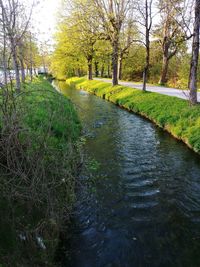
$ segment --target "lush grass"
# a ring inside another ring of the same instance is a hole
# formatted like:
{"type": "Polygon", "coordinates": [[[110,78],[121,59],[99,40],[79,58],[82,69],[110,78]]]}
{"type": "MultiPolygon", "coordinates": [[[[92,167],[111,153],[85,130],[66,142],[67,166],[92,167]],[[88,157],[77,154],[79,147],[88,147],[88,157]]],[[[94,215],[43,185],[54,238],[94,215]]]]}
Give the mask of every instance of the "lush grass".
{"type": "Polygon", "coordinates": [[[63,141],[66,144],[69,140],[76,141],[80,134],[80,122],[78,118],[77,114],[70,100],[65,97],[56,91],[48,81],[40,78],[41,79],[35,79],[34,83],[27,84],[25,90],[24,90],[20,100],[26,105],[29,111],[25,117],[25,124],[33,131],[40,131],[44,129],[49,126],[50,120],[50,116],[51,118],[51,138],[55,139],[55,141],[60,146],[63,141]],[[51,116],[53,114],[53,119],[51,116]],[[42,126],[42,129],[39,127],[42,126]],[[62,120],[65,119],[65,121],[62,120]]]}
{"type": "Polygon", "coordinates": [[[81,88],[100,97],[104,98],[116,104],[136,113],[138,113],[148,118],[153,121],[159,126],[165,129],[177,138],[181,140],[197,152],[200,153],[200,105],[195,106],[191,107],[187,101],[173,97],[163,95],[155,93],[147,92],[143,92],[139,90],[123,86],[117,86],[113,87],[111,84],[99,81],[89,81],[83,78],[71,78],[66,81],[69,85],[73,85],[80,89],[81,88]]]}
{"type": "MultiPolygon", "coordinates": [[[[0,226],[0,265],[7,266],[57,266],[53,263],[54,257],[54,253],[59,240],[59,235],[68,219],[75,199],[75,190],[78,167],[80,163],[80,138],[81,126],[76,111],[70,101],[65,97],[56,91],[46,79],[38,78],[31,83],[26,83],[20,95],[13,95],[10,90],[8,99],[4,99],[6,110],[0,109],[0,123],[1,127],[0,142],[1,148],[0,169],[1,173],[0,180],[0,207],[1,211],[0,226]],[[38,247],[37,236],[41,237],[46,247],[46,251],[38,247]],[[26,237],[26,241],[20,241],[20,234],[26,237]]],[[[0,97],[3,101],[3,93],[0,97]]]]}

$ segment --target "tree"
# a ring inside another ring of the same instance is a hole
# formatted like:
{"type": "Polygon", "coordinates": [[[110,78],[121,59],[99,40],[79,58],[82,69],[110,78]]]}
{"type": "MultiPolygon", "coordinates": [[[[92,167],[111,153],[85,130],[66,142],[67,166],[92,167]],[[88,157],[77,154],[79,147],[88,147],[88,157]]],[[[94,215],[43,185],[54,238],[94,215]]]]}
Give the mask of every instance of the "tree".
{"type": "Polygon", "coordinates": [[[56,44],[54,52],[51,58],[51,64],[50,69],[55,77],[59,79],[64,79],[67,77],[76,76],[80,76],[86,73],[87,69],[87,64],[85,56],[81,48],[82,44],[78,38],[77,34],[76,36],[76,31],[73,31],[69,30],[69,27],[66,19],[61,22],[59,26],[59,30],[56,35],[56,44]]]}
{"type": "MultiPolygon", "coordinates": [[[[29,73],[31,81],[32,81],[33,75],[33,74],[37,74],[36,73],[35,69],[41,66],[42,65],[41,58],[42,58],[39,53],[38,45],[35,40],[34,35],[29,31],[28,31],[24,34],[23,38],[20,41],[18,47],[18,55],[20,64],[21,74],[21,79],[23,83],[25,80],[25,76],[29,73]]],[[[43,46],[40,51],[43,53],[43,46]]]]}
{"type": "Polygon", "coordinates": [[[21,42],[25,33],[27,31],[31,16],[32,12],[32,5],[31,10],[29,16],[27,17],[24,6],[19,0],[0,0],[0,23],[2,28],[4,32],[5,39],[7,40],[6,44],[9,46],[10,52],[13,60],[13,64],[15,73],[16,83],[16,92],[19,93],[20,91],[21,84],[20,79],[20,69],[18,57],[18,49],[21,45],[21,42]]]}
{"type": "Polygon", "coordinates": [[[81,40],[81,48],[85,57],[87,61],[88,69],[88,79],[91,80],[93,79],[93,61],[95,54],[95,44],[100,37],[99,25],[97,16],[94,10],[94,5],[89,1],[85,1],[75,0],[74,3],[74,9],[71,15],[71,20],[73,24],[73,29],[75,35],[77,35],[78,40],[76,41],[80,42],[81,40]]]}
{"type": "Polygon", "coordinates": [[[125,57],[124,60],[123,75],[123,79],[128,80],[141,81],[143,77],[143,72],[145,64],[146,50],[144,46],[140,43],[134,43],[130,48],[128,57],[125,57]]]}
{"type": "Polygon", "coordinates": [[[7,48],[7,41],[6,34],[5,23],[3,11],[1,15],[2,17],[2,26],[1,24],[2,30],[1,29],[2,35],[1,34],[2,41],[2,60],[1,64],[3,67],[4,80],[4,84],[7,88],[8,79],[7,74],[8,65],[7,67],[8,63],[7,61],[8,56],[7,53],[8,55],[7,48]]]}
{"type": "Polygon", "coordinates": [[[127,16],[128,12],[131,12],[132,7],[131,5],[132,1],[130,0],[117,0],[119,1],[111,0],[93,0],[96,6],[96,11],[98,14],[102,29],[103,30],[105,35],[105,39],[107,39],[110,41],[112,48],[112,81],[113,85],[117,85],[118,83],[118,66],[119,58],[120,40],[120,36],[123,24],[125,23],[127,16]]]}
{"type": "Polygon", "coordinates": [[[199,43],[200,25],[200,0],[196,0],[195,3],[195,17],[193,35],[192,54],[190,68],[189,81],[190,97],[190,101],[192,104],[196,104],[197,102],[197,72],[198,68],[199,50],[199,43]]]}
{"type": "Polygon", "coordinates": [[[63,17],[60,23],[60,25],[66,24],[65,32],[66,32],[72,45],[77,48],[74,50],[78,50],[81,52],[77,54],[83,54],[86,59],[87,63],[88,73],[88,79],[91,80],[93,79],[93,62],[95,55],[95,44],[99,38],[99,25],[94,6],[92,1],[82,0],[66,0],[65,3],[65,10],[63,13],[63,17]]]}
{"type": "Polygon", "coordinates": [[[25,42],[22,38],[20,41],[19,39],[18,51],[19,49],[18,54],[19,60],[21,72],[21,78],[22,82],[25,82],[26,75],[25,74],[25,65],[24,61],[25,47],[25,42]]]}
{"type": "Polygon", "coordinates": [[[190,19],[190,14],[187,14],[191,7],[188,5],[187,0],[159,0],[159,4],[158,6],[161,17],[160,26],[158,26],[155,32],[156,35],[159,39],[162,48],[163,54],[162,67],[161,74],[159,82],[162,85],[167,82],[167,78],[169,62],[181,49],[183,46],[185,41],[191,38],[191,35],[189,31],[190,19]]]}
{"type": "Polygon", "coordinates": [[[124,58],[128,56],[131,45],[135,42],[138,42],[137,38],[138,36],[138,30],[136,25],[134,24],[133,19],[132,17],[131,17],[127,19],[127,24],[124,24],[122,28],[122,31],[120,37],[119,56],[119,66],[118,77],[120,81],[122,79],[122,75],[123,63],[124,58]]]}
{"type": "Polygon", "coordinates": [[[98,62],[98,67],[100,74],[101,77],[110,77],[111,61],[112,48],[110,44],[109,40],[98,40],[95,45],[95,62],[98,62]]]}
{"type": "Polygon", "coordinates": [[[146,91],[146,85],[148,78],[149,74],[150,56],[150,32],[152,25],[152,4],[153,0],[147,1],[149,0],[145,0],[145,11],[144,15],[145,25],[145,38],[146,56],[146,63],[143,74],[143,91],[146,91]]]}
{"type": "Polygon", "coordinates": [[[143,91],[146,91],[146,84],[148,80],[150,63],[150,34],[152,26],[153,19],[152,10],[153,0],[142,0],[144,1],[139,1],[137,2],[136,11],[139,15],[137,21],[142,28],[142,33],[144,36],[144,41],[141,42],[144,44],[146,51],[145,65],[143,73],[143,91]]]}

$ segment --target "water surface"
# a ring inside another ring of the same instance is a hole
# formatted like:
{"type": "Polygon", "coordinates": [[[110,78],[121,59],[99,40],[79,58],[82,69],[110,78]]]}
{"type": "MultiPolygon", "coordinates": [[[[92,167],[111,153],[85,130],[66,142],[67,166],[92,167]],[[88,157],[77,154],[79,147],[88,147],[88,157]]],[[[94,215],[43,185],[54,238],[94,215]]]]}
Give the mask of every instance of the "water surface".
{"type": "Polygon", "coordinates": [[[86,151],[89,156],[96,159],[101,166],[96,174],[98,178],[95,195],[88,191],[88,202],[79,202],[76,208],[72,245],[72,254],[70,263],[66,260],[63,266],[68,267],[155,267],[183,267],[200,267],[200,157],[190,150],[183,144],[175,140],[169,135],[156,127],[150,122],[138,116],[121,109],[106,101],[82,91],[67,88],[66,83],[60,83],[59,87],[64,94],[69,97],[76,106],[83,125],[86,138],[86,151]]]}

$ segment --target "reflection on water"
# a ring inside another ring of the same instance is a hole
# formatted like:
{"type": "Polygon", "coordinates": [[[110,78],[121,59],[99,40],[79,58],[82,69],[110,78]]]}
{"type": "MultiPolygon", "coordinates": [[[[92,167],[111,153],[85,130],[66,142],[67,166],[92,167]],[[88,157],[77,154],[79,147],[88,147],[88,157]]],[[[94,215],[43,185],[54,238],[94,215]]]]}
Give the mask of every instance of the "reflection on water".
{"type": "Polygon", "coordinates": [[[72,259],[70,264],[66,262],[63,266],[80,267],[151,267],[164,266],[168,267],[175,266],[200,267],[200,157],[196,155],[183,144],[175,140],[167,134],[142,118],[120,109],[112,104],[85,92],[67,88],[64,82],[59,84],[61,90],[76,106],[83,125],[85,134],[87,139],[86,146],[87,153],[102,164],[97,176],[107,176],[99,180],[96,187],[96,194],[86,203],[77,205],[76,222],[74,229],[74,234],[72,259]]]}

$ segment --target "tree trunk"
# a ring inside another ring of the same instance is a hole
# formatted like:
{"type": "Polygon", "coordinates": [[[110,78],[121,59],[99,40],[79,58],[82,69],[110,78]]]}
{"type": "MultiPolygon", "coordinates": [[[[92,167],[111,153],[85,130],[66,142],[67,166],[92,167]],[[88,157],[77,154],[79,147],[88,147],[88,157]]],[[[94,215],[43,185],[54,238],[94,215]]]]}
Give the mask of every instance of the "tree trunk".
{"type": "Polygon", "coordinates": [[[82,69],[78,68],[78,77],[81,77],[81,70],[82,69]]]}
{"type": "Polygon", "coordinates": [[[99,69],[98,66],[99,64],[96,60],[95,62],[95,76],[98,77],[99,75],[99,69]]]}
{"type": "Polygon", "coordinates": [[[161,76],[160,79],[159,84],[162,85],[166,84],[167,80],[167,76],[169,63],[168,55],[167,57],[164,53],[163,57],[163,61],[162,66],[161,76]]]}
{"type": "Polygon", "coordinates": [[[149,69],[150,53],[150,47],[149,34],[149,30],[145,30],[147,31],[146,34],[146,62],[143,74],[143,91],[146,91],[146,84],[148,80],[149,73],[149,69]]]}
{"type": "Polygon", "coordinates": [[[30,69],[30,73],[31,83],[33,79],[33,70],[32,65],[31,63],[30,69]]]}
{"type": "Polygon", "coordinates": [[[149,10],[148,1],[146,0],[145,5],[145,37],[146,55],[145,66],[143,74],[143,91],[146,91],[146,84],[148,80],[149,73],[149,69],[150,53],[150,30],[151,26],[149,24],[149,18],[151,21],[151,17],[149,17],[149,10]]]}
{"type": "Polygon", "coordinates": [[[87,58],[88,62],[88,80],[92,80],[93,79],[92,68],[92,61],[93,59],[91,55],[87,58]]]}
{"type": "Polygon", "coordinates": [[[25,72],[24,61],[24,48],[23,41],[21,40],[19,41],[18,42],[18,50],[19,62],[21,71],[20,75],[21,73],[21,80],[23,84],[25,81],[26,76],[25,72]]]}
{"type": "Polygon", "coordinates": [[[146,85],[148,78],[147,79],[148,74],[147,73],[148,71],[146,67],[145,68],[143,72],[143,89],[141,90],[146,91],[146,85]]]}
{"type": "Polygon", "coordinates": [[[101,69],[101,78],[105,77],[104,76],[104,64],[103,62],[101,69]]]}
{"type": "Polygon", "coordinates": [[[30,32],[30,73],[31,83],[33,80],[33,62],[32,47],[32,36],[30,32]]]}
{"type": "Polygon", "coordinates": [[[14,41],[15,40],[11,40],[11,47],[13,62],[15,74],[16,82],[16,91],[19,95],[20,91],[20,87],[21,87],[20,81],[20,77],[19,68],[17,56],[16,45],[14,41]]]}
{"type": "Polygon", "coordinates": [[[107,75],[108,73],[108,78],[112,77],[111,76],[111,72],[110,74],[111,65],[109,60],[108,65],[107,73],[108,71],[107,75]]]}
{"type": "Polygon", "coordinates": [[[113,72],[112,75],[113,73],[112,78],[112,82],[113,86],[118,85],[118,63],[119,43],[118,39],[114,41],[112,45],[113,50],[112,57],[112,67],[113,71],[112,69],[113,72]]]}
{"type": "Polygon", "coordinates": [[[7,74],[7,61],[6,50],[6,46],[5,41],[6,43],[5,37],[4,35],[4,41],[3,56],[3,65],[4,79],[4,83],[7,88],[8,79],[7,74]]]}
{"type": "Polygon", "coordinates": [[[120,81],[122,78],[122,60],[123,60],[122,56],[120,56],[119,61],[119,66],[118,77],[120,81]]]}
{"type": "Polygon", "coordinates": [[[4,78],[4,83],[7,88],[8,79],[7,74],[7,72],[8,67],[7,64],[8,64],[6,50],[6,32],[4,20],[4,14],[2,14],[3,20],[3,62],[4,78]]]}
{"type": "Polygon", "coordinates": [[[19,69],[18,62],[16,56],[17,55],[13,56],[13,61],[15,73],[16,81],[16,91],[19,95],[20,92],[20,88],[21,86],[20,79],[19,69]]]}
{"type": "Polygon", "coordinates": [[[200,0],[196,0],[195,7],[195,15],[194,32],[192,48],[192,54],[190,68],[189,83],[190,97],[190,101],[193,105],[197,103],[197,73],[198,67],[199,49],[199,37],[200,29],[199,31],[200,25],[200,0]]]}
{"type": "Polygon", "coordinates": [[[26,78],[24,64],[22,57],[20,60],[21,74],[21,79],[23,83],[25,82],[25,78],[26,78]]]}

